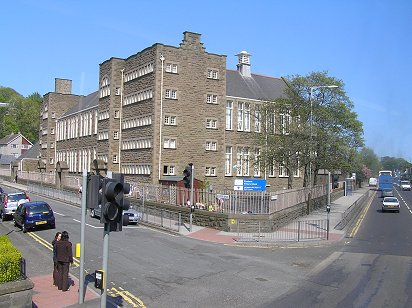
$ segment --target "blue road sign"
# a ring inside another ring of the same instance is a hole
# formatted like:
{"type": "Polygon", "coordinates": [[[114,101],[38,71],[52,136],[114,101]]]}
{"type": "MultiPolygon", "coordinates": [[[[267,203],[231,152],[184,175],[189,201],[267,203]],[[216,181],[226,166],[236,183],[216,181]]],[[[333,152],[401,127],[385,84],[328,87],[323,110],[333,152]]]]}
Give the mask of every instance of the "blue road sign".
{"type": "Polygon", "coordinates": [[[236,190],[249,191],[265,191],[266,189],[266,180],[258,179],[239,179],[235,180],[235,185],[234,189],[236,190]]]}

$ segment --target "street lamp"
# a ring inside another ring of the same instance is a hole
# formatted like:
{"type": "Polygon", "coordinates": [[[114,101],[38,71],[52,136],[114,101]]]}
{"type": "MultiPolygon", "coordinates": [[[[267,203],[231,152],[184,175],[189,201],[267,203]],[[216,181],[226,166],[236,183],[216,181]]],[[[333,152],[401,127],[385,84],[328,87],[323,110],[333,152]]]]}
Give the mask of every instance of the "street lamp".
{"type": "Polygon", "coordinates": [[[310,87],[310,95],[309,99],[310,103],[310,134],[309,163],[309,182],[310,192],[312,189],[312,146],[313,138],[312,134],[313,120],[313,92],[318,89],[323,88],[337,88],[340,86],[334,85],[322,85],[320,86],[314,86],[310,87]]]}

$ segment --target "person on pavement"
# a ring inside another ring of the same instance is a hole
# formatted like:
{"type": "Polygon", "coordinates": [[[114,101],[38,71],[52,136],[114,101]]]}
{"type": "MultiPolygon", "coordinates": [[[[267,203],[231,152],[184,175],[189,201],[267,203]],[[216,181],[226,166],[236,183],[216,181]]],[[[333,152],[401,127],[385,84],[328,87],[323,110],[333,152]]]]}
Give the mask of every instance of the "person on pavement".
{"type": "Polygon", "coordinates": [[[72,244],[69,240],[69,236],[67,231],[63,231],[61,236],[61,240],[56,242],[56,254],[58,265],[58,276],[57,285],[59,290],[65,291],[69,291],[69,267],[70,263],[73,263],[72,244]]]}
{"type": "Polygon", "coordinates": [[[56,244],[61,238],[62,233],[61,232],[57,232],[52,242],[53,252],[53,261],[54,265],[53,272],[53,285],[55,286],[59,285],[57,284],[58,278],[58,266],[56,250],[56,244]]]}

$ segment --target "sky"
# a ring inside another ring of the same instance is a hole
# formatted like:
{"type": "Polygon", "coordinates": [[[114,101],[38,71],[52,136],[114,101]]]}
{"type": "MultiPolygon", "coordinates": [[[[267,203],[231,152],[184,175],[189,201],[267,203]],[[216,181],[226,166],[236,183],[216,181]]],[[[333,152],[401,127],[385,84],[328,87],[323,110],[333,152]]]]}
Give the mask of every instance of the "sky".
{"type": "Polygon", "coordinates": [[[12,88],[22,95],[27,96],[36,92],[42,95],[54,91],[55,78],[72,79],[72,94],[86,95],[98,89],[99,64],[112,57],[126,58],[156,43],[179,46],[185,30],[201,34],[201,39],[207,52],[227,55],[227,69],[236,69],[237,59],[236,54],[244,50],[251,54],[251,73],[275,77],[299,75],[305,76],[313,72],[325,71],[331,76],[344,81],[344,89],[354,105],[354,110],[363,124],[365,145],[373,150],[379,157],[390,156],[412,161],[412,127],[409,88],[412,69],[412,0],[313,0],[309,1],[301,0],[208,1],[178,0],[114,0],[15,0],[3,2],[0,23],[2,42],[0,50],[0,86],[12,88]]]}

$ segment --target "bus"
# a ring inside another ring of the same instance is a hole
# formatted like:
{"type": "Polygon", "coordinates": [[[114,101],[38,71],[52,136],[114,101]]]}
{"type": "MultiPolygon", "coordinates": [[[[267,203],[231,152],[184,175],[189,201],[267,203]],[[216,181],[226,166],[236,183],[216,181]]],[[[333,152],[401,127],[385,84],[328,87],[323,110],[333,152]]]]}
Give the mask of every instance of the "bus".
{"type": "Polygon", "coordinates": [[[384,170],[383,171],[379,171],[378,186],[378,190],[383,191],[383,190],[388,191],[389,189],[392,193],[393,187],[393,182],[392,171],[384,170]]]}

